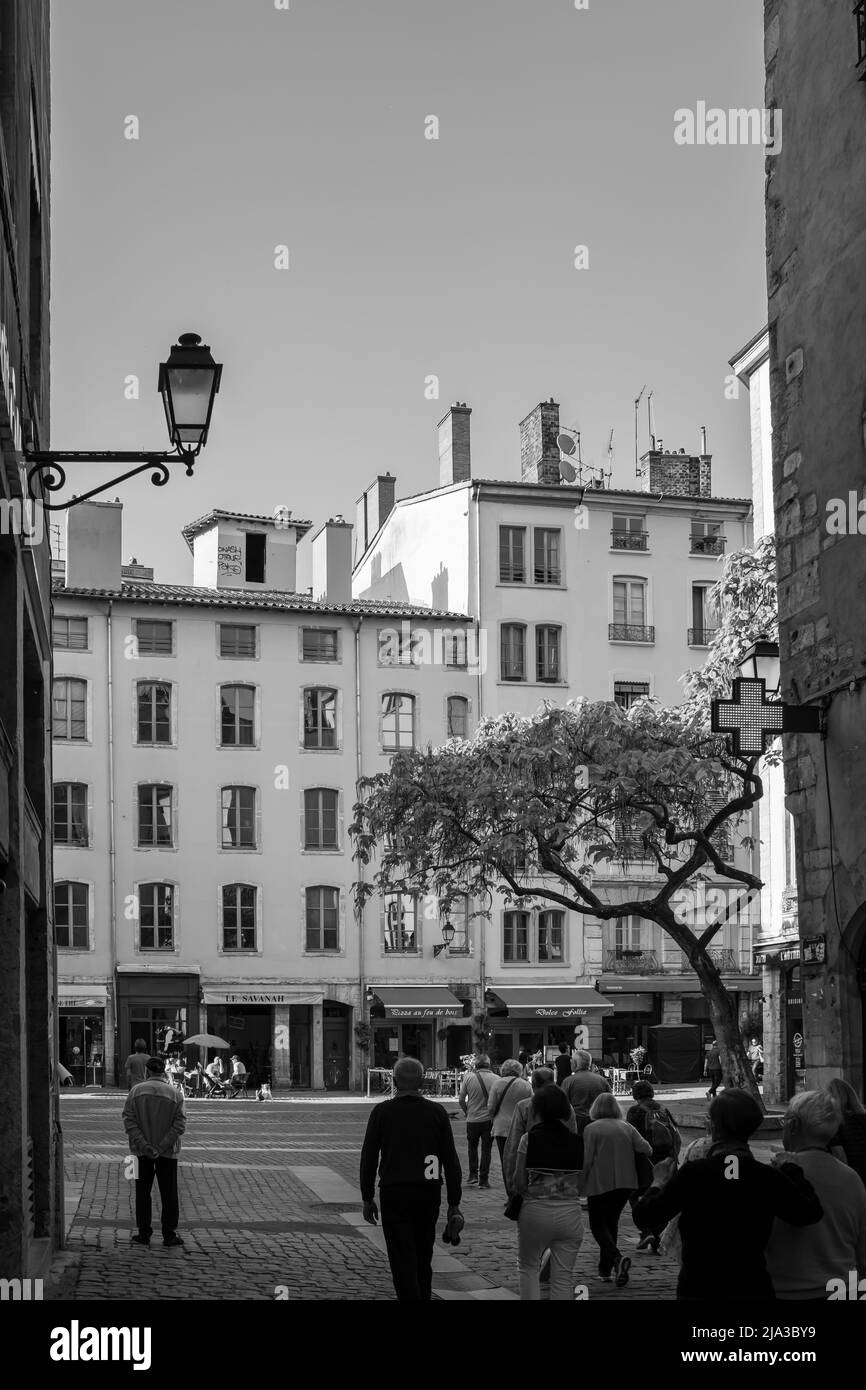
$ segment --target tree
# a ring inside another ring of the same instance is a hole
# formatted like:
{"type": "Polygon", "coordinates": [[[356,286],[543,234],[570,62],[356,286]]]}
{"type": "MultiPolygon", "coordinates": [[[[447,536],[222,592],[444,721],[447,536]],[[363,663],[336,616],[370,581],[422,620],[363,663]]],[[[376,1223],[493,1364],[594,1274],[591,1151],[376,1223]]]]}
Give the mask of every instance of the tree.
{"type": "Polygon", "coordinates": [[[376,890],[434,894],[445,912],[458,896],[491,901],[493,893],[518,906],[541,900],[604,921],[634,915],[656,922],[678,946],[697,975],[719,1041],[726,1077],[760,1099],[740,1033],[735,1006],[712,954],[712,943],[737,906],[735,899],[697,934],[682,918],[680,906],[686,886],[705,868],[754,893],[763,885],[759,877],[737,865],[724,833],[750,814],[764,792],[755,757],[734,757],[725,739],[709,731],[709,696],[728,693],[738,658],[755,637],[767,631],[772,596],[772,548],[730,556],[715,594],[723,619],[704,672],[685,677],[686,700],[671,709],[645,697],[626,712],[612,702],[573,701],[563,707],[545,704],[533,718],[510,714],[482,721],[473,739],[395,755],[389,772],[361,780],[352,831],[361,864],[377,863],[372,880],[355,886],[360,903],[376,890]],[[647,895],[612,903],[593,888],[597,866],[633,859],[635,843],[655,863],[658,876],[647,895]]]}

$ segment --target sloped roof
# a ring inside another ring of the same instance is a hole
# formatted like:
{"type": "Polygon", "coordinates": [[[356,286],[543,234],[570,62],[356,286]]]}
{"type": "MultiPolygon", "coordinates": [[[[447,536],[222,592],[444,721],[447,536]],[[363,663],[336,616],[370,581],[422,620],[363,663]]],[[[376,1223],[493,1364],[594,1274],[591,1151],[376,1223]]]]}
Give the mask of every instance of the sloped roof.
{"type": "MultiPolygon", "coordinates": [[[[185,526],[181,533],[192,551],[194,537],[201,532],[211,528],[220,520],[228,520],[249,522],[261,525],[266,524],[277,527],[277,516],[249,514],[219,509],[215,509],[185,526]]],[[[299,538],[308,532],[313,522],[289,516],[285,521],[281,520],[278,529],[295,529],[299,534],[299,538]]]]}
{"type": "Polygon", "coordinates": [[[59,597],[88,598],[159,604],[229,608],[253,608],[305,613],[392,617],[420,617],[465,622],[470,620],[468,615],[388,600],[352,600],[344,604],[332,604],[314,599],[309,595],[286,591],[254,591],[239,589],[217,589],[139,581],[123,581],[119,587],[109,588],[68,587],[55,580],[52,586],[53,593],[59,597]]]}

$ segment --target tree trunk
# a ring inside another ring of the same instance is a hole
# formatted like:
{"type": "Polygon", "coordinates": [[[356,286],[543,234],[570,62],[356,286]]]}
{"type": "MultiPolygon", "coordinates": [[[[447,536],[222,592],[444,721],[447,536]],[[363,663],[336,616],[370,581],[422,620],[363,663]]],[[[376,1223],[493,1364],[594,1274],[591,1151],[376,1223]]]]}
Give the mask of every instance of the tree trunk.
{"type": "Polygon", "coordinates": [[[740,1034],[739,1023],[733,998],[725,986],[718,970],[703,947],[695,955],[692,963],[701,985],[703,995],[709,1005],[710,1013],[721,1055],[724,1085],[743,1089],[753,1096],[763,1110],[764,1106],[745,1047],[740,1034]]]}

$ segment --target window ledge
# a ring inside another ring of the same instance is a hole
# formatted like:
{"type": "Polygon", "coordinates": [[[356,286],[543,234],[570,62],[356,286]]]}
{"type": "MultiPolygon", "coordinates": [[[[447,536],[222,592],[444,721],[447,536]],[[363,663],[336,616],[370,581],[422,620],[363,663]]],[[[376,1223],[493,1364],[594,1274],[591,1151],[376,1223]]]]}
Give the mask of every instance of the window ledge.
{"type": "Polygon", "coordinates": [[[229,846],[221,845],[217,848],[219,853],[227,853],[232,855],[239,854],[254,854],[262,852],[261,846],[229,846]]]}
{"type": "Polygon", "coordinates": [[[318,950],[305,949],[300,953],[304,957],[309,957],[320,958],[324,956],[334,958],[340,958],[344,957],[346,953],[344,948],[339,948],[335,950],[328,949],[318,950]]]}
{"type": "Polygon", "coordinates": [[[133,852],[151,852],[156,851],[164,853],[178,853],[178,845],[133,845],[133,852]]]}
{"type": "Polygon", "coordinates": [[[343,854],[342,848],[324,848],[308,847],[304,846],[300,852],[303,854],[307,854],[323,856],[339,856],[343,854]]]}
{"type": "Polygon", "coordinates": [[[512,687],[521,687],[543,689],[565,689],[569,687],[569,682],[564,680],[554,681],[541,681],[524,679],[516,680],[503,680],[501,679],[497,681],[497,685],[505,688],[512,687]]]}
{"type": "Polygon", "coordinates": [[[556,583],[549,583],[529,581],[504,581],[500,580],[494,587],[500,587],[504,589],[556,591],[566,591],[568,586],[562,582],[556,583]]]}
{"type": "Polygon", "coordinates": [[[299,753],[326,754],[341,754],[345,751],[343,747],[330,748],[308,747],[304,745],[299,745],[299,753]]]}

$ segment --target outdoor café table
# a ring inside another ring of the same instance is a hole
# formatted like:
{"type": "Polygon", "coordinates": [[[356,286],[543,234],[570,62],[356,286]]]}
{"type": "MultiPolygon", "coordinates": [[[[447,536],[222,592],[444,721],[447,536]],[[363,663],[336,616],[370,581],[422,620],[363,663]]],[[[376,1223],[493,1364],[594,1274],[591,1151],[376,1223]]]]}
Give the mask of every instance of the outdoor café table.
{"type": "Polygon", "coordinates": [[[378,1078],[380,1090],[385,1091],[391,1094],[393,1090],[393,1070],[385,1068],[369,1068],[367,1072],[367,1098],[371,1098],[371,1078],[375,1076],[378,1078]]]}

